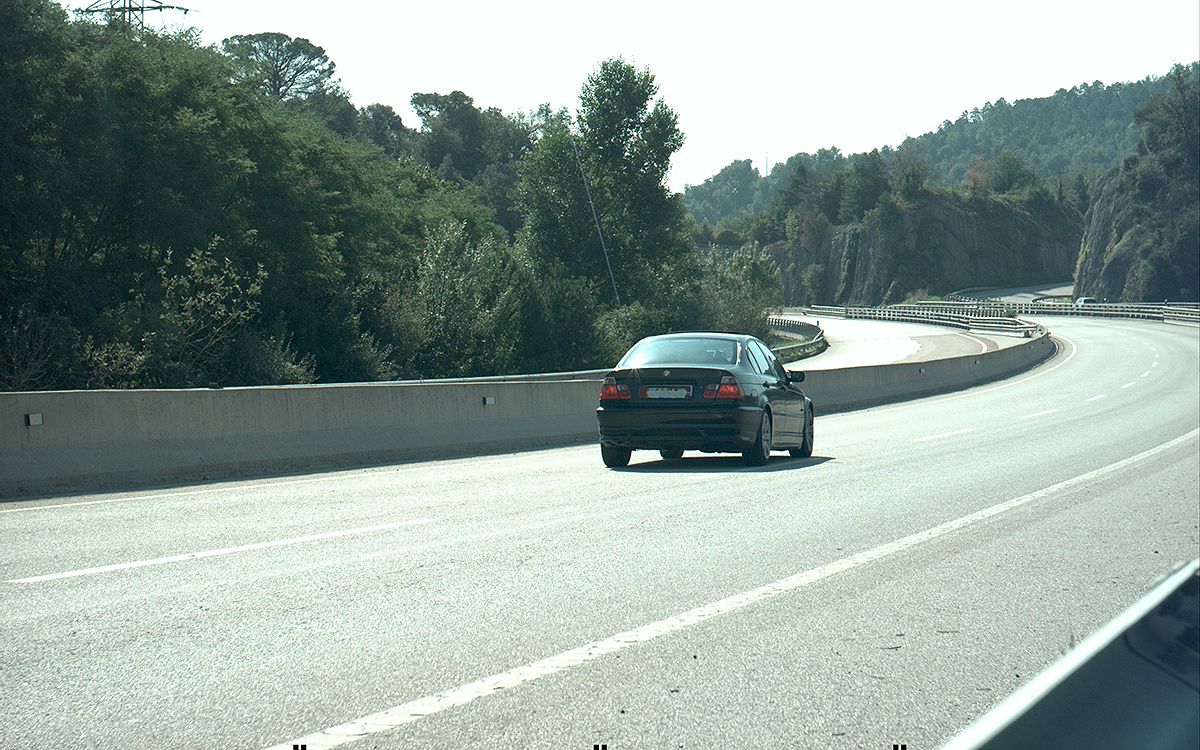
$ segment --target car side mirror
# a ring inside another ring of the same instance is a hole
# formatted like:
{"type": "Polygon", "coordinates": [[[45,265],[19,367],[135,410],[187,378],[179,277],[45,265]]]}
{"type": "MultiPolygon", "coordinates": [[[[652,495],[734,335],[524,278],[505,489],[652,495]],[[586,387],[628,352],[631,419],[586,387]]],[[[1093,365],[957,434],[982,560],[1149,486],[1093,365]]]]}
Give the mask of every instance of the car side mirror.
{"type": "Polygon", "coordinates": [[[805,381],[805,372],[789,371],[788,374],[788,383],[797,383],[805,381]]]}

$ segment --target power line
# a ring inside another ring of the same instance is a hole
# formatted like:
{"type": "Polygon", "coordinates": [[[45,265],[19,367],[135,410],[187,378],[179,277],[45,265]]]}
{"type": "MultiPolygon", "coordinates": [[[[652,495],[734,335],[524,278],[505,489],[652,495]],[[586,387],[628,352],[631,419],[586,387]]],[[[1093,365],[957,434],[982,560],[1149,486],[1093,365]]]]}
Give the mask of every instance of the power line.
{"type": "Polygon", "coordinates": [[[161,0],[95,0],[89,6],[79,12],[85,14],[102,14],[112,17],[120,18],[124,23],[132,28],[144,29],[144,16],[147,11],[158,12],[169,10],[179,10],[185,14],[190,10],[182,6],[164,4],[161,0]]]}
{"type": "Polygon", "coordinates": [[[585,191],[593,216],[612,285],[617,306],[621,306],[620,298],[607,249],[606,248],[597,213],[590,191],[587,179],[573,134],[568,133],[583,183],[585,191]]]}

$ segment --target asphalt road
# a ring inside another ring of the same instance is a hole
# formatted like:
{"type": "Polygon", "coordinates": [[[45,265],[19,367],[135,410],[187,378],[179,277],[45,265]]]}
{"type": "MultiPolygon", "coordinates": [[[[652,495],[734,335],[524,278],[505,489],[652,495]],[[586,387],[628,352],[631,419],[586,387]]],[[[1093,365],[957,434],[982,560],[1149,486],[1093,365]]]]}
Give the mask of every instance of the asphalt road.
{"type": "Polygon", "coordinates": [[[988,289],[969,293],[965,296],[986,299],[1000,299],[1013,302],[1031,302],[1040,297],[1047,296],[1071,296],[1073,292],[1073,284],[1071,280],[1061,282],[1022,287],[988,289]]]}
{"type": "Polygon", "coordinates": [[[1199,556],[1200,336],[1195,328],[1154,323],[1045,320],[1062,339],[1062,354],[1029,373],[968,391],[817,419],[816,455],[806,461],[779,456],[762,469],[746,469],[737,458],[693,455],[673,464],[639,452],[627,471],[604,470],[594,446],[130,494],[45,499],[0,505],[0,738],[6,748],[248,748],[324,742],[320,730],[371,731],[350,748],[701,747],[929,748],[961,728],[1134,600],[1174,563],[1199,556]]]}
{"type": "Polygon", "coordinates": [[[889,321],[861,320],[788,315],[794,318],[821,326],[830,347],[823,352],[788,365],[788,369],[825,370],[870,365],[924,361],[976,354],[1022,344],[1026,340],[1013,335],[958,331],[944,326],[889,321]]]}

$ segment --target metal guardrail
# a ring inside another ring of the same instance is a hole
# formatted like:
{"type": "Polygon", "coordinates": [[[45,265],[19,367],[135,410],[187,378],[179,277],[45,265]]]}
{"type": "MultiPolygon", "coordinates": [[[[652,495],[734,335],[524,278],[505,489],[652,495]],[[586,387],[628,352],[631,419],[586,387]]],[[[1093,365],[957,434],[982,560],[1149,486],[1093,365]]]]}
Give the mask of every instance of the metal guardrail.
{"type": "MultiPolygon", "coordinates": [[[[779,347],[772,347],[772,351],[785,363],[792,362],[818,354],[828,349],[828,343],[824,336],[824,332],[818,327],[817,334],[810,340],[779,347]]],[[[813,326],[790,319],[776,316],[768,316],[767,320],[769,327],[781,330],[805,333],[810,333],[813,326]]]]}
{"type": "Polygon", "coordinates": [[[976,330],[1030,337],[1043,330],[1041,326],[1018,318],[1001,315],[979,315],[965,314],[970,311],[960,308],[949,310],[928,308],[922,305],[899,305],[888,307],[844,307],[816,305],[805,309],[819,315],[833,315],[849,319],[863,319],[886,320],[946,326],[963,330],[976,330]]]}
{"type": "Polygon", "coordinates": [[[966,310],[991,314],[1009,312],[1016,314],[1041,315],[1056,315],[1194,322],[1200,322],[1200,303],[1192,302],[1146,303],[1094,303],[1081,305],[1041,301],[1021,302],[966,297],[959,295],[950,295],[946,300],[940,301],[917,302],[910,305],[899,305],[893,307],[917,307],[945,312],[960,312],[966,310]]]}
{"type": "Polygon", "coordinates": [[[1164,307],[1163,312],[1163,322],[1177,322],[1200,323],[1200,309],[1187,307],[1164,307]]]}

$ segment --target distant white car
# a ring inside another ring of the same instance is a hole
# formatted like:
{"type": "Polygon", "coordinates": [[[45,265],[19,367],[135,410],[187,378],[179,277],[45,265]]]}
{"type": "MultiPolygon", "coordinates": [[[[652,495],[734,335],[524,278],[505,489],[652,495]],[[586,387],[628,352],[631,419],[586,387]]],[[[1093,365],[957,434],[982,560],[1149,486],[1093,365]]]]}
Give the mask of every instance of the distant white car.
{"type": "Polygon", "coordinates": [[[1093,297],[1088,297],[1086,296],[1077,298],[1074,303],[1077,306],[1092,304],[1097,304],[1098,300],[1093,297]]]}

